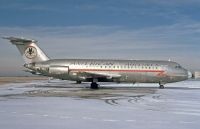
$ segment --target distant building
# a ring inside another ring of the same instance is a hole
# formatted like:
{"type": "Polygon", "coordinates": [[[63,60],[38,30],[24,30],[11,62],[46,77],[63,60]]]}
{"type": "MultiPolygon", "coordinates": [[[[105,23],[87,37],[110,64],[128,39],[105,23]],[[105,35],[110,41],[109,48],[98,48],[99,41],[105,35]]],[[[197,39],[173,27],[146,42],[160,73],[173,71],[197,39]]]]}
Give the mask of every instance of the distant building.
{"type": "Polygon", "coordinates": [[[194,73],[194,77],[195,79],[199,79],[200,77],[200,71],[195,71],[194,73]]]}

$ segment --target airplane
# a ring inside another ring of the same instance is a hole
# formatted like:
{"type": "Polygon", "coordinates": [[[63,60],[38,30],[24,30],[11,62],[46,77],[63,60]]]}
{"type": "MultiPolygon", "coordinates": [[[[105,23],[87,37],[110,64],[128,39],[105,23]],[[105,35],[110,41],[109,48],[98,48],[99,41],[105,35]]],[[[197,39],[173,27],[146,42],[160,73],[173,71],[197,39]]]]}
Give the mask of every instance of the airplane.
{"type": "Polygon", "coordinates": [[[119,83],[123,82],[132,83],[158,83],[160,89],[163,89],[165,84],[175,82],[183,81],[188,79],[192,76],[191,72],[182,67],[181,65],[175,62],[171,61],[146,60],[120,60],[98,59],[50,59],[38,46],[36,40],[23,38],[13,37],[2,37],[5,39],[9,40],[12,44],[16,46],[20,52],[25,62],[24,66],[27,70],[26,71],[33,74],[46,76],[55,78],[63,80],[70,80],[78,82],[76,83],[87,82],[91,82],[90,89],[98,89],[99,87],[98,82],[115,82],[119,83]]]}

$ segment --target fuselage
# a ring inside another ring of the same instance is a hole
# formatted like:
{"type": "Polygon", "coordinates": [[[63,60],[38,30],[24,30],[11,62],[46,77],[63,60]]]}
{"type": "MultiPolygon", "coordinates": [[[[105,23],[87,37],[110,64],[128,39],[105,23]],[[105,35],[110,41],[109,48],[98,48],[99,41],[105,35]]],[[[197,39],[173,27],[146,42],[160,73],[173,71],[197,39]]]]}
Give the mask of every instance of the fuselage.
{"type": "Polygon", "coordinates": [[[25,71],[35,74],[47,76],[65,80],[70,80],[77,81],[77,83],[81,83],[82,81],[86,81],[91,82],[90,88],[94,89],[98,89],[99,84],[96,82],[126,82],[137,83],[135,82],[144,83],[159,83],[160,88],[164,88],[164,84],[167,83],[182,81],[188,79],[192,74],[178,64],[179,63],[168,61],[164,61],[142,60],[119,60],[85,59],[50,59],[38,46],[36,40],[23,38],[13,37],[4,37],[4,39],[8,39],[11,43],[17,47],[21,54],[25,62],[24,68],[25,67],[29,69],[25,71]]]}
{"type": "Polygon", "coordinates": [[[144,83],[162,83],[162,84],[181,81],[188,79],[189,72],[178,64],[179,63],[168,61],[163,61],[141,60],[109,60],[87,59],[54,59],[50,60],[41,62],[26,64],[25,67],[35,71],[43,75],[61,79],[65,80],[84,81],[91,81],[94,77],[87,74],[91,72],[92,74],[97,73],[95,74],[100,76],[95,76],[98,82],[103,82],[101,81],[108,82],[106,81],[115,82],[126,82],[137,83],[135,82],[144,83]],[[111,78],[110,75],[114,75],[111,78]],[[102,77],[101,74],[105,76],[102,77]],[[105,75],[109,75],[108,77],[105,75]]]}

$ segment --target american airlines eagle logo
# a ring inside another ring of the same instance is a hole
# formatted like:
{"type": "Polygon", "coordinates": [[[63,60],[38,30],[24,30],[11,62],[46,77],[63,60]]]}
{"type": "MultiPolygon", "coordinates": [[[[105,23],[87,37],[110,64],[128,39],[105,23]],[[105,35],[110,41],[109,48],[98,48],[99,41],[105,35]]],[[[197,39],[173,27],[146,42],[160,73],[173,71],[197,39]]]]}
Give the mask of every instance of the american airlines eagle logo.
{"type": "Polygon", "coordinates": [[[35,48],[36,47],[30,46],[26,48],[25,52],[25,56],[30,59],[35,58],[37,55],[37,49],[35,48]]]}

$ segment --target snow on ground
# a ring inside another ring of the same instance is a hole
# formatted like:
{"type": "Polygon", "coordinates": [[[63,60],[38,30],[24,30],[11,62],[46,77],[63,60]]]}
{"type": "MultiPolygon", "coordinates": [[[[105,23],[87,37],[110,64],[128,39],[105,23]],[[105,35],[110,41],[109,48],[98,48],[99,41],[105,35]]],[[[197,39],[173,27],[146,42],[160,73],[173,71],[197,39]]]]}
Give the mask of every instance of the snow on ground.
{"type": "Polygon", "coordinates": [[[103,129],[172,129],[198,129],[200,126],[200,81],[187,81],[176,83],[166,85],[166,89],[157,89],[157,84],[146,84],[124,85],[127,86],[135,86],[136,88],[114,89],[115,84],[111,84],[104,86],[106,88],[96,91],[85,88],[86,84],[79,85],[71,84],[71,82],[63,81],[52,81],[50,84],[45,81],[36,81],[29,83],[8,84],[0,88],[0,128],[5,129],[48,129],[103,129]],[[23,93],[29,91],[42,91],[49,96],[42,96],[39,94],[35,94],[32,96],[23,93]],[[55,93],[53,91],[60,91],[64,96],[55,96],[49,92],[55,93]],[[87,94],[87,97],[83,97],[79,94],[76,93],[87,94]],[[89,97],[94,94],[98,97],[89,97]],[[64,95],[69,93],[74,96],[64,95]]]}

